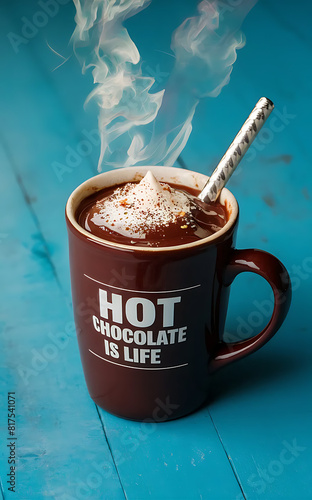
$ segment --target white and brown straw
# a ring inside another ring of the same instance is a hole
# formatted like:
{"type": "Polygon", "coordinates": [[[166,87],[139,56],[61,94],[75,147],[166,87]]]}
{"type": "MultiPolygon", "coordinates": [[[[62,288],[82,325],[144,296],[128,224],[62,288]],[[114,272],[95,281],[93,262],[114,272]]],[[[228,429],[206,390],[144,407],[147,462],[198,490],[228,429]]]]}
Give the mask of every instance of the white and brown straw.
{"type": "Polygon", "coordinates": [[[250,146],[253,141],[274,108],[273,102],[269,98],[262,97],[258,102],[236,136],[214,171],[198,197],[202,201],[207,203],[216,201],[222,189],[225,185],[250,146]]]}

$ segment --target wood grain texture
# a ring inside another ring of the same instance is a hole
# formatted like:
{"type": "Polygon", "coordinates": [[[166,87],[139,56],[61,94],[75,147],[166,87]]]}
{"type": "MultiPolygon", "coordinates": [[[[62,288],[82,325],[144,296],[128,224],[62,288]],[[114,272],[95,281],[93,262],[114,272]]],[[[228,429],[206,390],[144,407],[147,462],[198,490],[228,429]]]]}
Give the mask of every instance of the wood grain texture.
{"type": "MultiPolygon", "coordinates": [[[[311,418],[311,328],[309,319],[312,267],[311,240],[311,159],[309,129],[311,86],[311,35],[310,30],[311,6],[306,3],[295,11],[289,0],[271,3],[261,0],[244,23],[247,45],[239,53],[230,83],[218,99],[205,101],[194,119],[194,131],[182,157],[188,167],[209,174],[258,98],[265,94],[276,103],[275,127],[268,121],[267,135],[262,135],[229,185],[240,203],[241,213],[238,247],[259,247],[273,253],[283,261],[290,272],[294,286],[293,303],[287,320],[276,337],[257,354],[216,374],[211,404],[185,419],[151,426],[122,420],[95,408],[85,388],[72,321],[64,208],[67,197],[78,184],[96,172],[99,145],[89,139],[96,128],[96,110],[82,110],[83,100],[92,88],[90,75],[82,77],[73,57],[57,71],[51,71],[62,61],[47,48],[46,41],[65,56],[71,52],[66,46],[73,27],[73,7],[69,2],[15,53],[6,36],[9,32],[21,33],[24,15],[30,20],[40,8],[37,2],[11,2],[0,6],[0,21],[3,70],[1,80],[1,214],[0,245],[3,281],[1,323],[2,328],[1,371],[1,437],[6,438],[6,391],[15,390],[18,398],[18,473],[17,494],[9,494],[6,485],[7,462],[1,464],[2,498],[71,500],[80,498],[145,500],[246,499],[310,499],[312,495],[311,464],[312,459],[311,418]],[[89,140],[89,154],[81,155],[81,142],[89,140]],[[56,163],[66,167],[58,171],[56,163]]],[[[167,71],[171,66],[169,57],[157,53],[168,45],[168,34],[190,10],[188,2],[184,1],[175,22],[175,4],[155,0],[151,7],[128,23],[152,70],[161,61],[160,70],[167,71]],[[147,29],[152,16],[154,29],[147,29]],[[172,9],[172,15],[164,16],[168,9],[172,9]]],[[[227,328],[232,339],[255,333],[263,327],[269,314],[268,289],[258,277],[237,278],[233,286],[227,328]]]]}
{"type": "MultiPolygon", "coordinates": [[[[16,497],[21,498],[65,498],[69,495],[79,495],[84,489],[90,490],[95,470],[101,463],[105,463],[106,484],[115,498],[124,498],[117,472],[95,406],[88,396],[81,371],[72,315],[55,278],[55,273],[39,229],[14,175],[14,171],[2,148],[0,154],[1,172],[6,174],[1,186],[1,213],[8,212],[1,225],[6,236],[1,243],[2,264],[1,269],[5,289],[2,298],[1,326],[2,330],[1,381],[1,442],[7,443],[7,391],[15,391],[17,401],[17,436],[18,476],[16,497]],[[84,476],[78,473],[83,466],[84,476]]],[[[4,498],[8,498],[7,483],[7,459],[0,462],[4,498]]],[[[8,454],[3,450],[4,458],[8,454]]]]}

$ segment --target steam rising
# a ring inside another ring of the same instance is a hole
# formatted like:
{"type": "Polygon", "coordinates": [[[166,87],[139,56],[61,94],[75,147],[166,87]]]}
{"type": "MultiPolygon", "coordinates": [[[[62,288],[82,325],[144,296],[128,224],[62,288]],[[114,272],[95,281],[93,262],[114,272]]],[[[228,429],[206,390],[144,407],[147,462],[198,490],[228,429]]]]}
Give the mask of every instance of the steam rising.
{"type": "Polygon", "coordinates": [[[99,105],[99,127],[101,138],[101,150],[99,162],[99,171],[103,164],[109,167],[116,167],[138,165],[173,165],[186,144],[192,129],[192,120],[197,106],[201,98],[218,96],[222,89],[229,81],[232,68],[237,56],[236,51],[244,45],[244,38],[239,29],[244,18],[257,0],[241,0],[237,7],[232,7],[224,1],[201,1],[197,7],[198,14],[185,20],[174,32],[172,36],[171,48],[175,57],[175,64],[165,89],[153,93],[151,89],[156,79],[142,74],[139,51],[123,24],[124,21],[149,5],[150,0],[74,0],[76,8],[76,28],[73,35],[75,53],[82,64],[83,72],[91,68],[95,86],[87,100],[96,99],[99,105]]]}

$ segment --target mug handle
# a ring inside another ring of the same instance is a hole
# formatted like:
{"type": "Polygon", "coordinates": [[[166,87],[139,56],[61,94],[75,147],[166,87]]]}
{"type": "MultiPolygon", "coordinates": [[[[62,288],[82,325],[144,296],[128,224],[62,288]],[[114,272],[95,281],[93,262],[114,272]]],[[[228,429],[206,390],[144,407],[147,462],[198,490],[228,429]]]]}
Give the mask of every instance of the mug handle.
{"type": "Polygon", "coordinates": [[[219,342],[215,353],[210,362],[210,370],[214,371],[236,360],[238,360],[254,352],[260,348],[275,335],[282,324],[288,312],[291,300],[291,283],[289,275],[286,269],[280,261],[272,255],[264,251],[253,249],[246,249],[244,250],[233,250],[230,259],[223,276],[223,282],[224,286],[230,286],[237,275],[243,272],[253,272],[265,278],[271,286],[274,296],[274,307],[271,319],[267,325],[260,333],[255,336],[243,341],[228,343],[221,341],[219,342]]]}

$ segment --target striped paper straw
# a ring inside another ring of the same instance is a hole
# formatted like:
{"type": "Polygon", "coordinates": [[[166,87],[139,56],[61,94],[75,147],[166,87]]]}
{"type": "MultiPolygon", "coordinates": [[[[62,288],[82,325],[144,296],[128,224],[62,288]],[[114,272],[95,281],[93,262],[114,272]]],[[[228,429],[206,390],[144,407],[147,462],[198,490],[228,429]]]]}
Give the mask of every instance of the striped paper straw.
{"type": "Polygon", "coordinates": [[[258,102],[238,133],[222,158],[198,197],[202,201],[207,203],[216,201],[219,196],[221,191],[231,176],[248,149],[274,108],[273,102],[267,98],[262,97],[258,102]]]}

